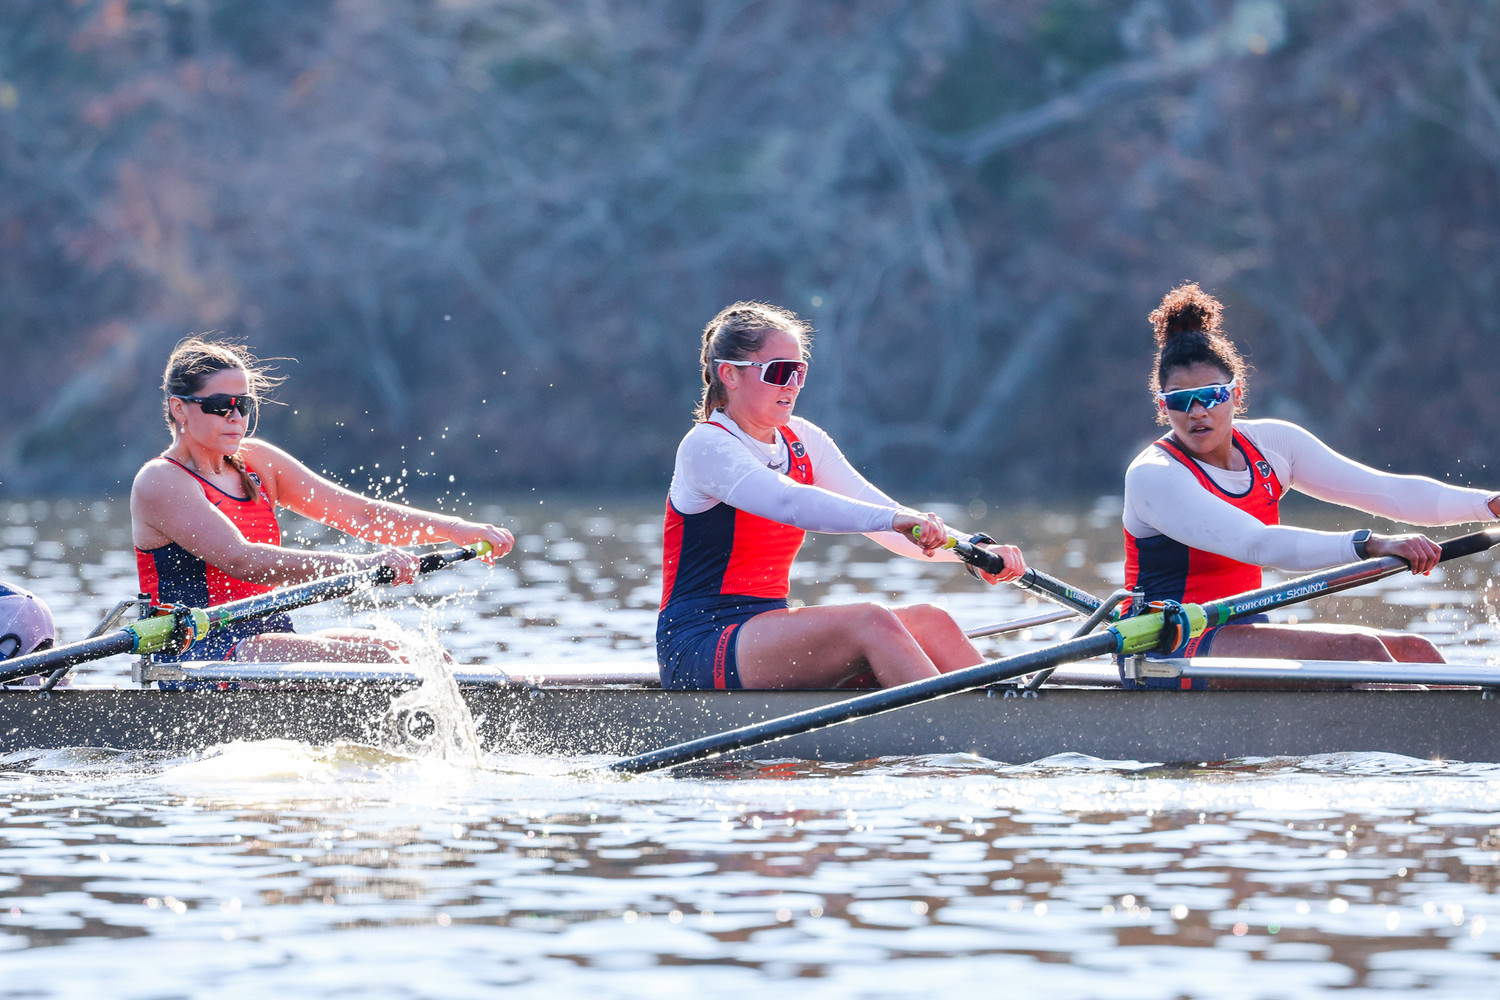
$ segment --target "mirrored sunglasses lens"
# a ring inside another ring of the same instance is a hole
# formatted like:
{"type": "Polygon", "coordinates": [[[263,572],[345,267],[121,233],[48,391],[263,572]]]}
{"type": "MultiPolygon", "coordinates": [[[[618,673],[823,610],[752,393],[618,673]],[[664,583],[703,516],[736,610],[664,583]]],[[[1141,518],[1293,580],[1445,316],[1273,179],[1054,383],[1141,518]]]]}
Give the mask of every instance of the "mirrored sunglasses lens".
{"type": "Polygon", "coordinates": [[[236,396],[225,394],[216,394],[203,400],[202,405],[204,412],[217,416],[226,416],[232,410],[236,410],[243,416],[249,417],[254,407],[254,402],[252,398],[247,396],[236,396]]]}
{"type": "Polygon", "coordinates": [[[1190,410],[1194,402],[1201,403],[1206,409],[1210,409],[1230,399],[1231,390],[1226,386],[1214,386],[1168,392],[1164,394],[1167,408],[1171,410],[1185,412],[1190,410]]]}
{"type": "Polygon", "coordinates": [[[1192,390],[1179,390],[1163,393],[1164,402],[1168,410],[1184,412],[1190,409],[1195,395],[1192,390]]]}
{"type": "Polygon", "coordinates": [[[781,360],[768,363],[763,370],[765,381],[776,386],[787,386],[792,380],[797,376],[801,385],[801,377],[805,376],[806,364],[802,362],[781,360]]]}

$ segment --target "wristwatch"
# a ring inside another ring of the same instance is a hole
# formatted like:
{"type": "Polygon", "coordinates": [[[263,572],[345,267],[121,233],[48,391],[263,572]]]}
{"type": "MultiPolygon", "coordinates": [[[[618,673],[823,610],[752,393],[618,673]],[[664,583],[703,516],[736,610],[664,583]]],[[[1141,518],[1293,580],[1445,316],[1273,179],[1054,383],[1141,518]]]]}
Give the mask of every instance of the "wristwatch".
{"type": "Polygon", "coordinates": [[[1371,529],[1359,529],[1353,535],[1352,539],[1354,551],[1360,560],[1365,560],[1370,558],[1367,548],[1367,544],[1372,534],[1371,529]]]}

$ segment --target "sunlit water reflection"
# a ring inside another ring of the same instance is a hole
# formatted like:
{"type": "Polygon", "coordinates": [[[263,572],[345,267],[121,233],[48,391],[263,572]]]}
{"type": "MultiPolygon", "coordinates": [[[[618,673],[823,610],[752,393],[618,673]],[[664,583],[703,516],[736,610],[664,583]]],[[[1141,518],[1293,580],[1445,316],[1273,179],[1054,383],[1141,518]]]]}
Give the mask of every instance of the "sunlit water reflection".
{"type": "MultiPolygon", "coordinates": [[[[191,757],[94,749],[13,752],[0,760],[0,996],[476,996],[736,994],[774,984],[819,996],[902,997],[967,986],[992,994],[1061,997],[1344,997],[1420,989],[1438,998],[1486,995],[1500,976],[1500,763],[1423,761],[1373,754],[1244,760],[1191,768],[1066,756],[1007,764],[954,754],[841,764],[787,760],[701,765],[672,776],[600,777],[591,758],[407,756],[389,749],[276,741],[225,746],[191,757]]],[[[509,507],[483,513],[518,527],[522,550],[491,574],[474,565],[424,579],[417,602],[382,603],[381,613],[406,626],[432,625],[459,660],[647,659],[657,593],[659,531],[656,509],[578,507],[544,516],[509,507]]],[[[0,574],[43,594],[69,638],[82,637],[112,601],[135,591],[127,539],[115,509],[72,505],[1,504],[0,574]]],[[[968,625],[1029,612],[1019,592],[983,590],[952,568],[892,562],[861,540],[823,539],[805,554],[796,591],[806,600],[941,599],[968,625]]],[[[1493,559],[1484,555],[1416,589],[1400,579],[1302,609],[1423,630],[1458,659],[1495,662],[1493,559]]],[[[1118,521],[1102,508],[981,525],[1022,541],[1038,566],[1101,593],[1118,573],[1118,521]]],[[[303,626],[347,620],[347,607],[298,612],[303,626]]],[[[80,677],[114,683],[126,675],[118,664],[80,677]]],[[[1001,651],[1057,634],[1044,628],[1001,651]]]]}

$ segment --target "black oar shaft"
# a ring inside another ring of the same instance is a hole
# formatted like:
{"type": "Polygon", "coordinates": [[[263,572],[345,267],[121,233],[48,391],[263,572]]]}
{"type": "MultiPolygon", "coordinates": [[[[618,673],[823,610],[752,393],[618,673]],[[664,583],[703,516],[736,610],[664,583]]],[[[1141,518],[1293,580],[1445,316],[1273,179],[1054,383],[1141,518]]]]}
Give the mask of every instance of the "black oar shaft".
{"type": "Polygon", "coordinates": [[[1072,660],[1114,652],[1119,638],[1110,632],[1101,632],[1033,651],[849,698],[838,702],[631,757],[606,766],[608,770],[627,773],[643,773],[723,754],[739,749],[790,737],[989,685],[1072,660]]]}
{"type": "Polygon", "coordinates": [[[46,672],[113,655],[132,652],[136,638],[126,630],[119,631],[69,644],[64,648],[42,650],[0,662],[0,684],[31,675],[46,672]]]}
{"type": "MultiPolygon", "coordinates": [[[[293,610],[351,594],[374,584],[386,584],[393,581],[393,575],[388,566],[353,572],[306,582],[216,606],[209,613],[214,620],[240,621],[268,614],[293,610]]],[[[473,548],[460,548],[455,550],[428,553],[420,558],[419,574],[425,574],[454,563],[476,558],[473,548]]]]}
{"type": "Polygon", "coordinates": [[[1101,599],[1066,582],[1034,569],[1028,569],[1015,585],[1041,594],[1065,605],[1090,614],[1097,610],[1103,603],[1101,599]]]}
{"type": "MultiPolygon", "coordinates": [[[[1029,568],[1020,578],[1012,582],[1014,586],[1035,592],[1066,606],[1090,614],[1099,608],[1103,602],[1095,596],[1047,574],[1033,568],[1029,568]]],[[[951,536],[948,545],[962,561],[997,576],[1005,570],[1005,562],[998,554],[957,536],[951,536]]]]}
{"type": "MultiPolygon", "coordinates": [[[[1203,605],[1209,626],[1220,624],[1273,607],[1282,607],[1345,590],[1410,570],[1409,564],[1398,556],[1383,556],[1301,577],[1203,605]]],[[[1500,542],[1500,527],[1471,533],[1442,542],[1439,563],[1485,551],[1500,542]]]]}

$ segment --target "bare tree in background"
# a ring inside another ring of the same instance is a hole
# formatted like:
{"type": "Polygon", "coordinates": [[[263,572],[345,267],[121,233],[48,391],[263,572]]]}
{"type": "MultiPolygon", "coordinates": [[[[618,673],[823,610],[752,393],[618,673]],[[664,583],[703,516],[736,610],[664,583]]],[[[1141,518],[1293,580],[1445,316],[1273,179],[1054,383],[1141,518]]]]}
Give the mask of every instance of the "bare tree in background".
{"type": "Polygon", "coordinates": [[[1235,0],[1047,0],[861,4],[334,0],[237,4],[192,0],[50,4],[36,0],[0,24],[0,344],[25,383],[0,398],[0,483],[33,488],[111,489],[164,443],[153,385],[169,344],[187,332],[216,328],[299,363],[265,429],[342,476],[443,489],[450,474],[473,486],[661,487],[697,391],[697,335],[704,321],[732,298],[769,298],[806,314],[819,328],[804,412],[833,429],[857,461],[936,489],[952,489],[957,466],[994,494],[1114,488],[1127,457],[1154,429],[1142,390],[1150,338],[1144,315],[1173,283],[1194,278],[1219,293],[1257,369],[1256,412],[1292,415],[1369,459],[1485,460],[1496,404],[1479,387],[1493,381],[1500,111],[1494,3],[1235,0]],[[1475,387],[1476,420],[1457,425],[1430,388],[1453,380],[1475,387]]]}

